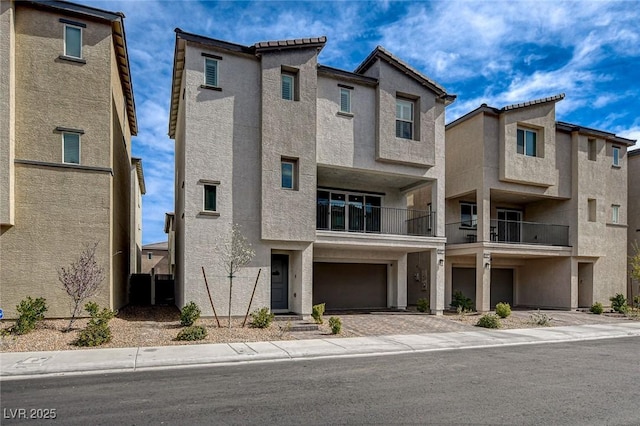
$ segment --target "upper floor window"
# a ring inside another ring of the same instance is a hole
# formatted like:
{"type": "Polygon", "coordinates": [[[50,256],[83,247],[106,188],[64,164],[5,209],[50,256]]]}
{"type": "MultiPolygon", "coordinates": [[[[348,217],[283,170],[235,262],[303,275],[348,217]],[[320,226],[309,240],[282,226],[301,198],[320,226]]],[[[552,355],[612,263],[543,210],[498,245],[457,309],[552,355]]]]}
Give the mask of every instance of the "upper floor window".
{"type": "Polygon", "coordinates": [[[286,73],[282,73],[281,76],[281,89],[282,99],[289,100],[294,100],[295,83],[295,79],[294,75],[286,73]]]}
{"type": "Polygon", "coordinates": [[[206,212],[216,212],[217,206],[217,185],[208,185],[204,184],[203,210],[206,212]]]}
{"type": "Polygon", "coordinates": [[[537,133],[535,130],[527,129],[517,129],[517,153],[522,154],[533,157],[537,156],[537,133]]]}
{"type": "Polygon", "coordinates": [[[414,123],[414,102],[403,99],[396,99],[396,138],[413,139],[414,123]]]}
{"type": "Polygon", "coordinates": [[[615,146],[612,148],[612,152],[613,160],[612,165],[618,167],[620,166],[620,148],[615,146]]]}
{"type": "Polygon", "coordinates": [[[64,55],[69,57],[78,58],[82,58],[82,28],[78,26],[67,24],[65,24],[64,31],[64,55]]]}
{"type": "Polygon", "coordinates": [[[476,203],[460,203],[461,221],[461,226],[468,227],[475,227],[477,224],[477,207],[476,203]]]}
{"type": "Polygon", "coordinates": [[[204,68],[205,66],[204,75],[204,80],[205,78],[204,84],[208,86],[218,87],[218,62],[216,59],[205,57],[204,60],[204,68]]]}
{"type": "Polygon", "coordinates": [[[297,183],[297,159],[289,159],[283,158],[281,161],[281,187],[285,189],[296,189],[297,183]]]}
{"type": "Polygon", "coordinates": [[[347,113],[351,113],[351,90],[347,88],[340,88],[340,112],[347,113]]]}
{"type": "Polygon", "coordinates": [[[588,159],[591,161],[596,161],[597,159],[597,144],[596,139],[589,138],[588,141],[588,159]]]}
{"type": "Polygon", "coordinates": [[[612,223],[617,224],[619,223],[619,214],[620,206],[618,205],[612,205],[612,223]]]}
{"type": "Polygon", "coordinates": [[[71,164],[80,164],[80,133],[62,133],[63,153],[63,162],[71,164]]]}

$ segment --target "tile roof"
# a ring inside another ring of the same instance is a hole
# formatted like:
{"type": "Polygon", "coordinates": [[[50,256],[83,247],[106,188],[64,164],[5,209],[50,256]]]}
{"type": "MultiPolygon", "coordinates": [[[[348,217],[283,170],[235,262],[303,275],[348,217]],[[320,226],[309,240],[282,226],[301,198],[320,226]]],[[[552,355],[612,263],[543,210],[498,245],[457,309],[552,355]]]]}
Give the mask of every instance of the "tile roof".
{"type": "Polygon", "coordinates": [[[549,97],[539,99],[525,102],[523,103],[519,103],[506,106],[501,109],[501,111],[507,111],[520,108],[541,104],[549,102],[553,102],[561,100],[565,98],[565,93],[560,94],[549,97]]]}
{"type": "Polygon", "coordinates": [[[320,37],[308,38],[281,40],[264,41],[255,43],[253,47],[257,50],[272,49],[291,48],[300,47],[323,46],[327,40],[326,36],[322,36],[320,37]]]}

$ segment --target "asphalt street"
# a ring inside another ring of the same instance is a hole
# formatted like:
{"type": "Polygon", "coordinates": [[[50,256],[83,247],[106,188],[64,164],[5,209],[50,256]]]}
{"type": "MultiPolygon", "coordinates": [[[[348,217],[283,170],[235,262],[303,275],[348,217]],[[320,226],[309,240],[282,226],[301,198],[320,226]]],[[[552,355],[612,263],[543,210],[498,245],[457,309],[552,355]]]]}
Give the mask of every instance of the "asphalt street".
{"type": "Polygon", "coordinates": [[[530,345],[385,356],[308,360],[148,371],[131,373],[47,378],[1,382],[2,424],[116,424],[442,424],[567,425],[640,424],[640,360],[640,337],[579,342],[530,345]],[[53,420],[41,418],[53,413],[57,417],[53,420]]]}

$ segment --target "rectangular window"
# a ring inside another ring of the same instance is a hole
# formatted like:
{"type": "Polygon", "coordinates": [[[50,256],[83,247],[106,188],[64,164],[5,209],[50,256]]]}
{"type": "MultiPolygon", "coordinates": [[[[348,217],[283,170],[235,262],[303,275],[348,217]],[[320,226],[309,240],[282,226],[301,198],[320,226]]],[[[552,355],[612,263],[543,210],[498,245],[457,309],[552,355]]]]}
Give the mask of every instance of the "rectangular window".
{"type": "Polygon", "coordinates": [[[281,187],[285,189],[297,189],[297,168],[297,160],[293,159],[287,159],[283,158],[281,161],[281,187]]]}
{"type": "Polygon", "coordinates": [[[619,223],[619,212],[620,206],[618,205],[612,205],[612,223],[617,224],[619,223]]]}
{"type": "Polygon", "coordinates": [[[618,167],[620,166],[620,148],[615,146],[612,149],[613,161],[612,165],[618,167]]]}
{"type": "Polygon", "coordinates": [[[597,207],[596,200],[594,199],[588,199],[588,221],[591,222],[596,222],[597,212],[597,207]]]}
{"type": "Polygon", "coordinates": [[[413,139],[414,110],[414,104],[412,101],[400,99],[396,99],[396,138],[413,139]]]}
{"type": "Polygon", "coordinates": [[[204,79],[205,77],[205,85],[209,86],[218,87],[218,61],[214,59],[210,58],[204,58],[205,65],[204,79]]]}
{"type": "Polygon", "coordinates": [[[282,99],[289,100],[294,100],[295,82],[295,77],[290,74],[286,74],[282,73],[281,76],[281,83],[282,99]]]}
{"type": "Polygon", "coordinates": [[[215,212],[217,207],[216,203],[217,193],[216,195],[217,190],[217,186],[213,185],[204,185],[204,211],[215,212]]]}
{"type": "Polygon", "coordinates": [[[67,56],[77,58],[82,58],[82,28],[66,24],[64,30],[64,44],[65,48],[64,55],[67,56]]]}
{"type": "Polygon", "coordinates": [[[349,113],[351,113],[351,90],[349,89],[344,88],[340,88],[340,112],[349,113]]]}
{"type": "Polygon", "coordinates": [[[151,260],[153,256],[151,252],[149,252],[148,255],[148,259],[151,260]]]}
{"type": "Polygon", "coordinates": [[[80,134],[76,133],[62,133],[63,143],[63,162],[71,164],[80,164],[80,134]]]}
{"type": "Polygon", "coordinates": [[[537,157],[537,132],[533,130],[527,129],[517,129],[517,153],[522,154],[528,156],[537,157]]]}
{"type": "Polygon", "coordinates": [[[591,161],[596,161],[597,157],[597,144],[595,139],[588,139],[588,159],[591,161]]]}
{"type": "Polygon", "coordinates": [[[461,219],[461,226],[466,227],[476,227],[477,223],[477,205],[474,203],[460,203],[461,219]]]}

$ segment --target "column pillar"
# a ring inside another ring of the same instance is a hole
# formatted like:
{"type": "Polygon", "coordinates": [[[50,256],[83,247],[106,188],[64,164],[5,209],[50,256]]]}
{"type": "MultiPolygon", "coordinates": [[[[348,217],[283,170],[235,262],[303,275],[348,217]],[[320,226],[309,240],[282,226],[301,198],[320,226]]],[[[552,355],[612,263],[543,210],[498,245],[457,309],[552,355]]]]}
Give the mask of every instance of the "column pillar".
{"type": "Polygon", "coordinates": [[[491,310],[490,301],[490,284],[491,262],[491,254],[484,251],[478,251],[476,254],[476,296],[475,307],[478,312],[487,312],[491,310]]]}
{"type": "Polygon", "coordinates": [[[578,261],[573,257],[570,258],[571,265],[571,269],[570,288],[569,287],[570,295],[570,305],[568,308],[571,310],[577,310],[579,301],[578,296],[579,298],[578,292],[579,284],[578,261]]]}
{"type": "Polygon", "coordinates": [[[430,260],[431,258],[430,270],[431,274],[430,291],[430,308],[431,314],[438,315],[443,315],[445,296],[445,250],[443,245],[442,247],[431,251],[430,260]]]}
{"type": "Polygon", "coordinates": [[[407,254],[405,253],[398,259],[396,263],[397,267],[395,268],[396,294],[396,298],[394,306],[399,309],[406,309],[407,305],[407,254]]]}

